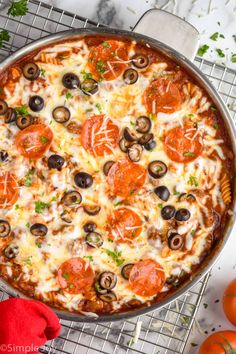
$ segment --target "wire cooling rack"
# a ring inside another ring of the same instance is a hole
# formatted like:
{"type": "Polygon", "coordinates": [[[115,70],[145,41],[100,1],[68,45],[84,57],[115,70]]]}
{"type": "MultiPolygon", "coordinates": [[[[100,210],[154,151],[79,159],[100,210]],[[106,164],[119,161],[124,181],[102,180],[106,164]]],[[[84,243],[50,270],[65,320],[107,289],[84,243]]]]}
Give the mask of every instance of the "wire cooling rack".
{"type": "MultiPolygon", "coordinates": [[[[61,320],[62,332],[57,339],[47,343],[41,350],[42,353],[89,354],[100,353],[109,354],[113,353],[120,354],[127,353],[170,354],[174,353],[183,354],[199,306],[206,286],[209,275],[207,276],[179,299],[158,311],[129,320],[112,323],[105,323],[85,324],[61,320]],[[141,329],[138,340],[135,340],[135,334],[141,325],[141,329]]],[[[28,4],[29,10],[25,16],[13,18],[8,17],[4,1],[0,0],[0,29],[6,29],[11,36],[10,40],[0,51],[0,61],[19,48],[34,40],[49,34],[75,27],[92,27],[101,25],[90,20],[35,0],[30,0],[28,4]]],[[[234,119],[235,115],[236,85],[236,71],[227,68],[196,57],[195,63],[211,80],[231,110],[234,119]]],[[[0,291],[0,300],[8,299],[8,294],[0,291]]]]}

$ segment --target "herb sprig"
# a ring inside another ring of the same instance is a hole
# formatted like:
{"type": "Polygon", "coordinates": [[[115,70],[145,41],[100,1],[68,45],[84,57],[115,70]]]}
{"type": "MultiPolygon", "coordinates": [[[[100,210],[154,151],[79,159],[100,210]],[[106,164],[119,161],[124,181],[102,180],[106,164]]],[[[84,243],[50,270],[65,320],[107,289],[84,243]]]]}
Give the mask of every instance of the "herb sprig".
{"type": "Polygon", "coordinates": [[[11,0],[11,4],[8,10],[8,12],[7,14],[12,16],[15,17],[19,16],[23,16],[27,13],[28,9],[27,0],[21,0],[17,1],[13,0],[12,2],[11,0]]]}

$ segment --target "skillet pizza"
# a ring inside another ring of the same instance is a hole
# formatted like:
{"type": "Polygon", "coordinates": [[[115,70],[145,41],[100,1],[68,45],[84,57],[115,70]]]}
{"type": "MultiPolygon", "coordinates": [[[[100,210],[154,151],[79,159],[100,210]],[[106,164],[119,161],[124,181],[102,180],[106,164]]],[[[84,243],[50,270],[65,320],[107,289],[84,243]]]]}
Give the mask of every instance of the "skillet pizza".
{"type": "Polygon", "coordinates": [[[147,45],[120,39],[88,36],[42,48],[16,63],[0,74],[1,89],[0,94],[0,276],[28,296],[45,302],[57,308],[84,314],[108,314],[146,306],[165,298],[190,277],[221,239],[231,211],[232,194],[231,189],[234,157],[229,136],[222,118],[206,93],[184,69],[162,54],[147,45]]]}

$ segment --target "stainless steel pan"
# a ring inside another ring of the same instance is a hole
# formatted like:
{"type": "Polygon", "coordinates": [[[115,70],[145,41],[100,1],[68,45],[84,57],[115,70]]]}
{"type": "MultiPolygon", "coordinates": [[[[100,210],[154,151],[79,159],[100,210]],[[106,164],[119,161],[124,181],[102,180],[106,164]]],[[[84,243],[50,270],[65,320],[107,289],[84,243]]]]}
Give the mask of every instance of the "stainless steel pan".
{"type": "MultiPolygon", "coordinates": [[[[32,43],[19,50],[12,55],[0,64],[0,72],[30,53],[44,46],[54,44],[58,41],[70,39],[90,35],[104,35],[108,36],[132,39],[138,42],[144,42],[155,48],[172,59],[181,66],[205,89],[220,112],[225,122],[231,137],[233,144],[233,149],[236,156],[236,134],[235,127],[228,110],[223,101],[211,83],[192,62],[198,47],[198,32],[193,26],[174,15],[160,10],[148,10],[139,21],[132,32],[115,29],[101,28],[83,29],[74,29],[47,36],[32,43]]],[[[127,318],[140,315],[160,308],[175,300],[186,292],[192,287],[209,271],[220,255],[228,239],[234,223],[234,217],[232,217],[227,226],[221,241],[212,251],[210,256],[204,260],[192,277],[172,294],[161,301],[150,306],[140,309],[135,309],[128,312],[101,316],[96,318],[54,309],[60,318],[82,322],[95,322],[123,320],[127,318]]],[[[14,296],[27,297],[2,280],[0,280],[0,287],[10,295],[14,296]]],[[[233,207],[235,213],[235,201],[233,207]]]]}

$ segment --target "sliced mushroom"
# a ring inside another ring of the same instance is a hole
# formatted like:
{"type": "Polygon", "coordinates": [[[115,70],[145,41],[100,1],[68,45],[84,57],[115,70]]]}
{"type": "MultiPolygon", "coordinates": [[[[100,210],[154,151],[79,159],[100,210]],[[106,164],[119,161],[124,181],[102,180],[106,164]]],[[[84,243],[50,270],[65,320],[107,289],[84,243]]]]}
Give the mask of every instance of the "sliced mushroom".
{"type": "Polygon", "coordinates": [[[144,134],[149,132],[151,129],[152,124],[150,118],[149,118],[146,116],[141,116],[139,117],[138,117],[136,121],[136,125],[135,127],[137,132],[144,134]]]}
{"type": "Polygon", "coordinates": [[[178,201],[181,202],[186,201],[190,203],[195,202],[196,200],[195,196],[193,194],[189,193],[181,193],[178,198],[178,201]]]}
{"type": "Polygon", "coordinates": [[[133,142],[137,140],[138,138],[135,133],[131,131],[127,126],[124,130],[123,135],[125,139],[129,142],[133,142]]]}
{"type": "Polygon", "coordinates": [[[94,232],[97,226],[95,222],[91,221],[89,222],[87,222],[83,227],[84,231],[87,233],[89,233],[94,232]]]}
{"type": "Polygon", "coordinates": [[[30,232],[35,236],[46,236],[46,235],[48,231],[48,229],[46,225],[40,223],[37,223],[33,224],[30,228],[30,232]]]}
{"type": "Polygon", "coordinates": [[[128,263],[130,264],[127,264],[122,267],[121,274],[122,275],[124,279],[128,280],[129,278],[130,273],[134,265],[133,263],[128,263]]]}
{"type": "Polygon", "coordinates": [[[128,156],[130,160],[134,162],[138,162],[141,158],[142,153],[143,149],[141,145],[137,143],[135,143],[128,148],[128,156]]]}
{"type": "Polygon", "coordinates": [[[64,222],[68,223],[72,223],[73,219],[73,215],[72,211],[66,210],[65,210],[61,213],[60,217],[64,222]]]}
{"type": "Polygon", "coordinates": [[[87,234],[85,238],[86,243],[91,247],[96,248],[100,248],[103,244],[103,240],[102,235],[96,232],[91,232],[87,234]]]}
{"type": "Polygon", "coordinates": [[[130,147],[130,143],[124,138],[122,138],[119,142],[119,146],[121,150],[121,151],[126,153],[127,152],[129,147],[130,147]]]}
{"type": "Polygon", "coordinates": [[[1,99],[0,100],[0,115],[5,115],[8,109],[8,105],[7,102],[1,99]]]}
{"type": "Polygon", "coordinates": [[[165,163],[161,161],[157,160],[150,162],[148,166],[148,171],[151,176],[151,177],[156,178],[162,178],[167,172],[167,167],[165,163]]]}
{"type": "Polygon", "coordinates": [[[67,206],[72,207],[77,206],[81,203],[82,199],[82,198],[81,194],[77,191],[73,190],[74,191],[70,191],[66,193],[65,193],[62,199],[62,203],[67,206]]]}
{"type": "Polygon", "coordinates": [[[98,294],[98,297],[105,302],[109,302],[116,301],[117,299],[117,297],[113,291],[110,291],[105,294],[98,294]]]}
{"type": "Polygon", "coordinates": [[[103,167],[103,172],[105,176],[107,176],[109,172],[110,169],[115,162],[116,161],[112,161],[110,160],[106,162],[103,167]]]}
{"type": "Polygon", "coordinates": [[[85,212],[89,215],[93,215],[93,216],[98,214],[100,212],[101,208],[100,206],[96,205],[84,205],[83,208],[85,212]]]}
{"type": "Polygon", "coordinates": [[[12,259],[16,257],[19,253],[19,247],[16,245],[11,245],[7,246],[4,250],[4,254],[8,259],[12,259]]]}
{"type": "Polygon", "coordinates": [[[11,230],[11,227],[8,221],[4,220],[0,220],[0,238],[2,238],[6,237],[10,234],[11,230]]]}
{"type": "Polygon", "coordinates": [[[147,67],[149,63],[149,59],[146,55],[141,53],[139,53],[135,54],[132,58],[132,64],[136,67],[140,69],[146,68],[147,67]]]}
{"type": "Polygon", "coordinates": [[[177,250],[181,248],[183,245],[184,241],[183,236],[178,234],[179,233],[171,233],[168,238],[168,244],[169,248],[173,250],[177,250]]]}
{"type": "Polygon", "coordinates": [[[84,94],[89,95],[91,95],[95,94],[98,90],[98,82],[91,78],[87,79],[86,79],[81,83],[81,87],[80,87],[84,94]]]}
{"type": "Polygon", "coordinates": [[[106,272],[101,273],[98,279],[99,285],[104,289],[109,290],[113,289],[116,285],[117,281],[117,277],[115,273],[108,271],[104,271],[106,272]]]}

